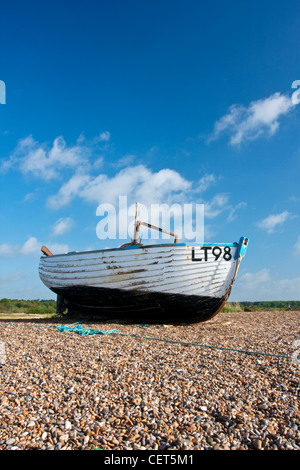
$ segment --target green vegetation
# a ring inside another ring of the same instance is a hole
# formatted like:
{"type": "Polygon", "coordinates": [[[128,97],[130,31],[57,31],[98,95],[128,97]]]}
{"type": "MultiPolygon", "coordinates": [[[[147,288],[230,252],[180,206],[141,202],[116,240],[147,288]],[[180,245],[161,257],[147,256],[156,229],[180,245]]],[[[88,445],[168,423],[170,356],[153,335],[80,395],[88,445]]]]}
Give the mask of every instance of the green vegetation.
{"type": "Polygon", "coordinates": [[[242,305],[238,302],[227,302],[225,306],[221,311],[224,312],[240,312],[244,311],[244,309],[242,305]]]}
{"type": "Polygon", "coordinates": [[[38,314],[56,314],[56,300],[19,300],[13,299],[15,300],[4,298],[0,300],[0,313],[15,313],[38,314]]]}
{"type": "Polygon", "coordinates": [[[257,301],[255,302],[245,301],[243,302],[228,302],[225,306],[221,311],[224,312],[260,311],[275,310],[283,309],[284,310],[300,310],[300,301],[257,301]]]}
{"type": "MultiPolygon", "coordinates": [[[[0,300],[0,313],[14,313],[37,314],[56,314],[56,300],[20,300],[4,298],[0,300]]],[[[222,312],[237,312],[277,310],[281,309],[286,310],[300,310],[300,301],[259,301],[255,302],[228,302],[222,310],[222,312]]]]}

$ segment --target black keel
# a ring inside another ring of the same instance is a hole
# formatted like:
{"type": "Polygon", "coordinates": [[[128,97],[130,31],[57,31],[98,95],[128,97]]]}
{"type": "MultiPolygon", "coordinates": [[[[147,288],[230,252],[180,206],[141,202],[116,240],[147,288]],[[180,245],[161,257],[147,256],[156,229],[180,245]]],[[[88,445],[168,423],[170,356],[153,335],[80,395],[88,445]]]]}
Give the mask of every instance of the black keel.
{"type": "Polygon", "coordinates": [[[224,305],[229,295],[229,291],[225,296],[220,298],[205,296],[189,295],[132,290],[111,289],[98,287],[82,286],[74,286],[65,288],[52,288],[53,291],[57,293],[57,308],[61,314],[67,308],[69,314],[79,314],[85,316],[95,316],[101,319],[121,319],[136,322],[159,323],[190,323],[207,321],[219,312],[224,305]]]}

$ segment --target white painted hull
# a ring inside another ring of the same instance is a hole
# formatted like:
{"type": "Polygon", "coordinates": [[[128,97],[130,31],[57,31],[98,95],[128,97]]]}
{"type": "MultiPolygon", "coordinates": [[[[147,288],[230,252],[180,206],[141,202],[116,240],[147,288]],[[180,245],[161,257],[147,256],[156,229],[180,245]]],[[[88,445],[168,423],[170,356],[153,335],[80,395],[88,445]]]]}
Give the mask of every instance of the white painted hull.
{"type": "Polygon", "coordinates": [[[73,253],[62,255],[42,256],[40,260],[39,275],[44,284],[59,295],[74,303],[80,304],[80,298],[83,298],[81,305],[86,308],[91,304],[105,307],[105,296],[121,293],[126,300],[131,293],[137,298],[168,299],[176,300],[189,298],[195,301],[199,299],[216,299],[224,301],[228,297],[237,272],[240,260],[240,243],[204,245],[200,246],[195,244],[173,244],[142,246],[134,245],[126,248],[73,253]],[[99,301],[95,302],[95,296],[99,295],[99,301]],[[94,301],[89,303],[89,297],[94,301]]]}

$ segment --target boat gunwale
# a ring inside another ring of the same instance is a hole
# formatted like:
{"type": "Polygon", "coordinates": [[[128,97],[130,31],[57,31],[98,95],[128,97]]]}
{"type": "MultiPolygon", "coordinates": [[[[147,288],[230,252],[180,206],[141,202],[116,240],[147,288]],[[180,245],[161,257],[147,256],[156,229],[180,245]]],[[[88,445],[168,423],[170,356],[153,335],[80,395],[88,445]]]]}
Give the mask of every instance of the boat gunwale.
{"type": "Polygon", "coordinates": [[[183,246],[192,247],[218,246],[223,247],[238,247],[240,243],[236,242],[230,243],[177,243],[163,244],[141,245],[137,244],[137,245],[132,244],[124,247],[112,248],[100,249],[96,250],[80,251],[73,251],[65,253],[53,254],[50,256],[44,255],[39,258],[44,259],[63,256],[71,256],[94,253],[99,253],[113,251],[121,251],[119,252],[126,251],[132,249],[142,249],[168,247],[166,248],[173,247],[180,247],[178,246],[185,247],[183,246]]]}

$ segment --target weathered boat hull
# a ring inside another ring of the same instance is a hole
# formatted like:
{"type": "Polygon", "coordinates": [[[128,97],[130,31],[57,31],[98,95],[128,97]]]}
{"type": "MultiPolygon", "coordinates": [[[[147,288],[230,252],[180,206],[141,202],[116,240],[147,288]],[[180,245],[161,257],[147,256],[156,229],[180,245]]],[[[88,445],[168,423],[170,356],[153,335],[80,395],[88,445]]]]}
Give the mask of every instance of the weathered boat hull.
{"type": "Polygon", "coordinates": [[[70,288],[57,288],[53,289],[64,301],[64,306],[68,308],[69,313],[78,314],[83,313],[87,315],[94,316],[104,319],[118,318],[131,321],[144,322],[166,323],[170,320],[175,323],[182,322],[200,322],[208,320],[218,313],[226,302],[227,296],[220,298],[205,296],[160,293],[156,292],[130,291],[126,291],[115,289],[107,289],[96,287],[77,287],[70,288]]]}
{"type": "Polygon", "coordinates": [[[202,245],[172,244],[145,246],[134,245],[125,248],[40,257],[39,273],[42,281],[62,299],[70,312],[99,315],[103,318],[120,318],[142,322],[198,322],[207,320],[218,313],[228,298],[242,257],[245,251],[246,243],[244,237],[239,243],[202,245]]]}

